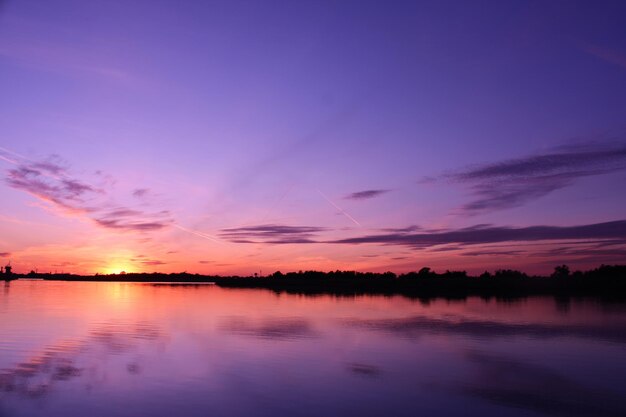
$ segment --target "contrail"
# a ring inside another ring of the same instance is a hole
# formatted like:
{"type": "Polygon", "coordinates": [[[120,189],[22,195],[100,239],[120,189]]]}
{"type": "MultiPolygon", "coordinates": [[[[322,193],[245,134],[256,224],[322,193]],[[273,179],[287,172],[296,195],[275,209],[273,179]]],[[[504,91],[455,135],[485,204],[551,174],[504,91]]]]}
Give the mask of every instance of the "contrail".
{"type": "MultiPolygon", "coordinates": [[[[0,151],[4,152],[5,153],[24,160],[31,161],[30,159],[18,153],[4,147],[0,146],[0,151]]],[[[0,156],[0,158],[8,162],[15,164],[17,164],[17,160],[11,159],[6,156],[0,156]]]]}
{"type": "Polygon", "coordinates": [[[0,155],[0,160],[1,160],[5,161],[14,165],[17,165],[17,161],[13,160],[2,155],[0,155]]]}
{"type": "Polygon", "coordinates": [[[200,232],[194,230],[188,229],[177,224],[173,224],[173,226],[181,230],[186,232],[203,238],[214,242],[215,243],[222,244],[222,242],[215,238],[207,234],[200,232]]]}
{"type": "Polygon", "coordinates": [[[3,160],[10,163],[14,165],[18,165],[18,161],[9,157],[8,155],[16,156],[20,158],[25,159],[20,155],[5,148],[0,146],[0,160],[3,160]],[[3,152],[6,155],[2,155],[3,152]]]}
{"type": "MultiPolygon", "coordinates": [[[[19,165],[25,161],[33,163],[33,160],[25,156],[1,146],[0,146],[0,160],[5,161],[14,165],[19,165]],[[16,159],[12,159],[10,156],[16,157],[16,159]],[[3,156],[1,153],[6,153],[3,156]]],[[[41,170],[40,175],[41,175],[58,180],[63,178],[61,176],[41,170]]]]}
{"type": "Polygon", "coordinates": [[[330,204],[353,222],[360,227],[362,227],[362,225],[348,213],[338,206],[325,195],[321,190],[317,189],[318,193],[330,204]]]}
{"type": "Polygon", "coordinates": [[[263,217],[261,222],[265,222],[269,215],[280,203],[286,196],[288,194],[292,191],[295,186],[295,182],[285,191],[267,211],[265,215],[263,217]]]}

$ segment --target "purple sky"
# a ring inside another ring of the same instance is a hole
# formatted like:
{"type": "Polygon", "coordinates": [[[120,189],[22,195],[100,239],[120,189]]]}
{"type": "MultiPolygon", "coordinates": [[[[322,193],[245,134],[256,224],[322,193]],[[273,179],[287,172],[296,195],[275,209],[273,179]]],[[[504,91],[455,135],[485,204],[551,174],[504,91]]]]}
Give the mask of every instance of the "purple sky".
{"type": "Polygon", "coordinates": [[[62,270],[75,272],[176,271],[223,273],[305,269],[412,270],[425,266],[478,271],[509,266],[542,273],[563,262],[582,268],[626,260],[626,3],[595,1],[388,2],[258,1],[0,1],[0,189],[0,256],[22,270],[62,270]]]}

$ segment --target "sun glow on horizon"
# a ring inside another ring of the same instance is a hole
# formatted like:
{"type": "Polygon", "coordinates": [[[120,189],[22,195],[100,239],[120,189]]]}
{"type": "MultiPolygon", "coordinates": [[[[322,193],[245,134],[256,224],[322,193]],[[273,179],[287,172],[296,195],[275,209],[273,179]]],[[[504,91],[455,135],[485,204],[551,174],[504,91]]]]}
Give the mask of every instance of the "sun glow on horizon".
{"type": "Polygon", "coordinates": [[[136,272],[138,272],[131,269],[133,268],[127,265],[113,265],[104,269],[103,274],[108,275],[123,275],[123,274],[136,272]]]}
{"type": "Polygon", "coordinates": [[[125,260],[119,259],[113,259],[108,262],[101,272],[106,275],[122,275],[128,273],[134,273],[139,272],[135,266],[131,264],[131,262],[125,260]]]}

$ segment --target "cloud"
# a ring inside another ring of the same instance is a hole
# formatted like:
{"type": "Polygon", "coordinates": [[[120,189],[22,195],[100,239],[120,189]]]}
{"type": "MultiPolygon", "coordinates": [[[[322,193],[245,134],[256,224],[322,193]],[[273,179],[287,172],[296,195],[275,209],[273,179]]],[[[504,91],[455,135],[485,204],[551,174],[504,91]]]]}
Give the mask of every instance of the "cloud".
{"type": "Polygon", "coordinates": [[[520,250],[501,250],[497,251],[491,250],[480,250],[478,251],[470,251],[461,253],[462,256],[518,256],[527,252],[520,250]]]}
{"type": "Polygon", "coordinates": [[[16,167],[8,170],[6,181],[9,186],[29,193],[41,199],[52,203],[66,210],[87,212],[92,210],[86,205],[87,201],[103,191],[79,180],[68,176],[65,168],[51,161],[44,162],[19,162],[16,167]]]}
{"type": "Polygon", "coordinates": [[[54,156],[42,161],[34,161],[0,148],[12,158],[10,163],[15,166],[8,170],[5,181],[11,187],[28,193],[58,209],[67,214],[84,216],[90,219],[100,226],[108,229],[145,232],[163,229],[172,223],[171,215],[168,211],[147,212],[122,206],[118,207],[111,207],[111,196],[106,184],[94,185],[74,175],[58,156],[54,156]]]}
{"type": "Polygon", "coordinates": [[[0,252],[0,257],[7,257],[11,256],[11,252],[0,252]]]}
{"type": "Polygon", "coordinates": [[[331,243],[346,244],[364,244],[369,243],[407,246],[417,248],[426,248],[434,246],[448,244],[471,245],[506,242],[527,241],[572,240],[585,239],[617,239],[626,242],[626,219],[617,221],[565,227],[558,226],[502,227],[480,225],[471,227],[434,232],[418,233],[394,233],[371,235],[335,240],[331,243]]]}
{"type": "Polygon", "coordinates": [[[575,257],[595,255],[602,261],[614,262],[618,259],[623,259],[626,249],[620,246],[626,245],[626,219],[608,222],[569,226],[549,226],[545,225],[522,227],[497,226],[486,224],[479,224],[469,227],[454,229],[426,230],[413,226],[405,228],[388,228],[394,232],[358,236],[332,240],[322,240],[318,234],[329,230],[321,227],[276,225],[274,224],[222,229],[220,237],[235,243],[292,244],[346,244],[353,245],[366,244],[395,245],[433,252],[444,252],[455,251],[464,256],[523,256],[531,253],[540,257],[575,257]],[[531,252],[516,247],[522,242],[531,242],[533,247],[531,252]],[[554,250],[538,250],[537,245],[561,245],[554,250]],[[585,246],[578,249],[566,247],[569,245],[585,246]],[[480,247],[492,244],[498,247],[480,247]],[[472,247],[477,249],[463,251],[472,247]]]}
{"type": "Polygon", "coordinates": [[[141,264],[145,265],[152,266],[166,265],[168,263],[158,260],[144,260],[146,261],[141,261],[141,264]]]}
{"type": "Polygon", "coordinates": [[[159,230],[167,226],[167,223],[159,222],[131,222],[125,223],[118,220],[110,220],[96,219],[96,222],[100,225],[107,228],[116,229],[128,230],[143,231],[150,231],[159,230]]]}
{"type": "Polygon", "coordinates": [[[537,253],[537,256],[554,258],[555,257],[575,257],[581,260],[588,260],[596,263],[605,262],[609,263],[617,261],[623,263],[626,258],[626,240],[622,239],[623,240],[592,242],[582,247],[578,247],[564,246],[550,249],[537,253]]]}
{"type": "Polygon", "coordinates": [[[607,141],[565,146],[554,148],[545,153],[478,166],[465,170],[441,176],[454,182],[468,185],[473,200],[463,206],[460,212],[470,215],[491,211],[517,207],[571,185],[581,178],[606,174],[626,169],[626,141],[607,141]]]}
{"type": "Polygon", "coordinates": [[[104,227],[112,229],[143,231],[153,231],[163,229],[171,224],[171,217],[169,211],[163,211],[156,213],[146,213],[141,211],[124,208],[119,208],[112,211],[106,211],[99,217],[94,219],[97,224],[104,227]]]}
{"type": "Polygon", "coordinates": [[[421,229],[421,227],[416,225],[411,225],[406,227],[400,228],[382,228],[378,230],[385,232],[398,233],[407,233],[414,232],[421,229]]]}
{"type": "Polygon", "coordinates": [[[320,232],[327,230],[327,228],[307,226],[293,226],[269,224],[267,225],[262,225],[234,228],[221,229],[220,236],[221,237],[235,243],[268,243],[277,244],[300,243],[317,243],[312,239],[320,232]]]}
{"type": "Polygon", "coordinates": [[[626,256],[626,250],[623,246],[626,244],[626,240],[614,240],[612,241],[589,242],[590,244],[583,247],[567,246],[549,249],[546,253],[552,255],[558,255],[562,254],[573,255],[619,255],[626,256]]]}
{"type": "Polygon", "coordinates": [[[31,163],[31,166],[35,169],[47,172],[53,175],[61,175],[67,170],[62,166],[60,161],[59,161],[58,157],[51,157],[52,160],[45,161],[41,161],[37,162],[37,161],[31,163]],[[56,162],[52,161],[56,159],[56,162]]]}
{"type": "Polygon", "coordinates": [[[146,188],[138,188],[134,190],[133,189],[132,195],[137,198],[141,198],[144,197],[150,193],[150,190],[146,188]]]}
{"type": "Polygon", "coordinates": [[[52,264],[53,267],[64,267],[73,266],[77,265],[77,263],[68,261],[65,261],[61,262],[52,264]]]}
{"type": "Polygon", "coordinates": [[[375,189],[371,190],[368,190],[356,192],[350,194],[344,197],[346,199],[358,200],[362,200],[374,198],[389,192],[391,190],[383,189],[375,189]]]}
{"type": "Polygon", "coordinates": [[[145,255],[136,255],[135,257],[128,259],[132,262],[137,262],[143,265],[152,266],[166,265],[168,263],[163,261],[154,259],[150,259],[145,255]]]}
{"type": "Polygon", "coordinates": [[[455,245],[452,245],[448,246],[439,246],[431,249],[430,251],[433,252],[443,252],[456,251],[462,249],[462,246],[455,245]]]}

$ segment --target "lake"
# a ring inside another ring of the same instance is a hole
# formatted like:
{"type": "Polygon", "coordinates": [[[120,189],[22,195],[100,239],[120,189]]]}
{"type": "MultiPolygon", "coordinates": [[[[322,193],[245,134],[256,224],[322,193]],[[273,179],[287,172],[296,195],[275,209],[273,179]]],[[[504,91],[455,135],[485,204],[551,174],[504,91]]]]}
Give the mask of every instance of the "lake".
{"type": "Polygon", "coordinates": [[[474,298],[455,300],[373,296],[345,297],[278,294],[266,290],[226,289],[211,285],[177,285],[138,283],[18,281],[0,285],[0,417],[39,416],[312,416],[626,416],[626,305],[585,299],[557,300],[547,296],[508,301],[474,298]]]}

